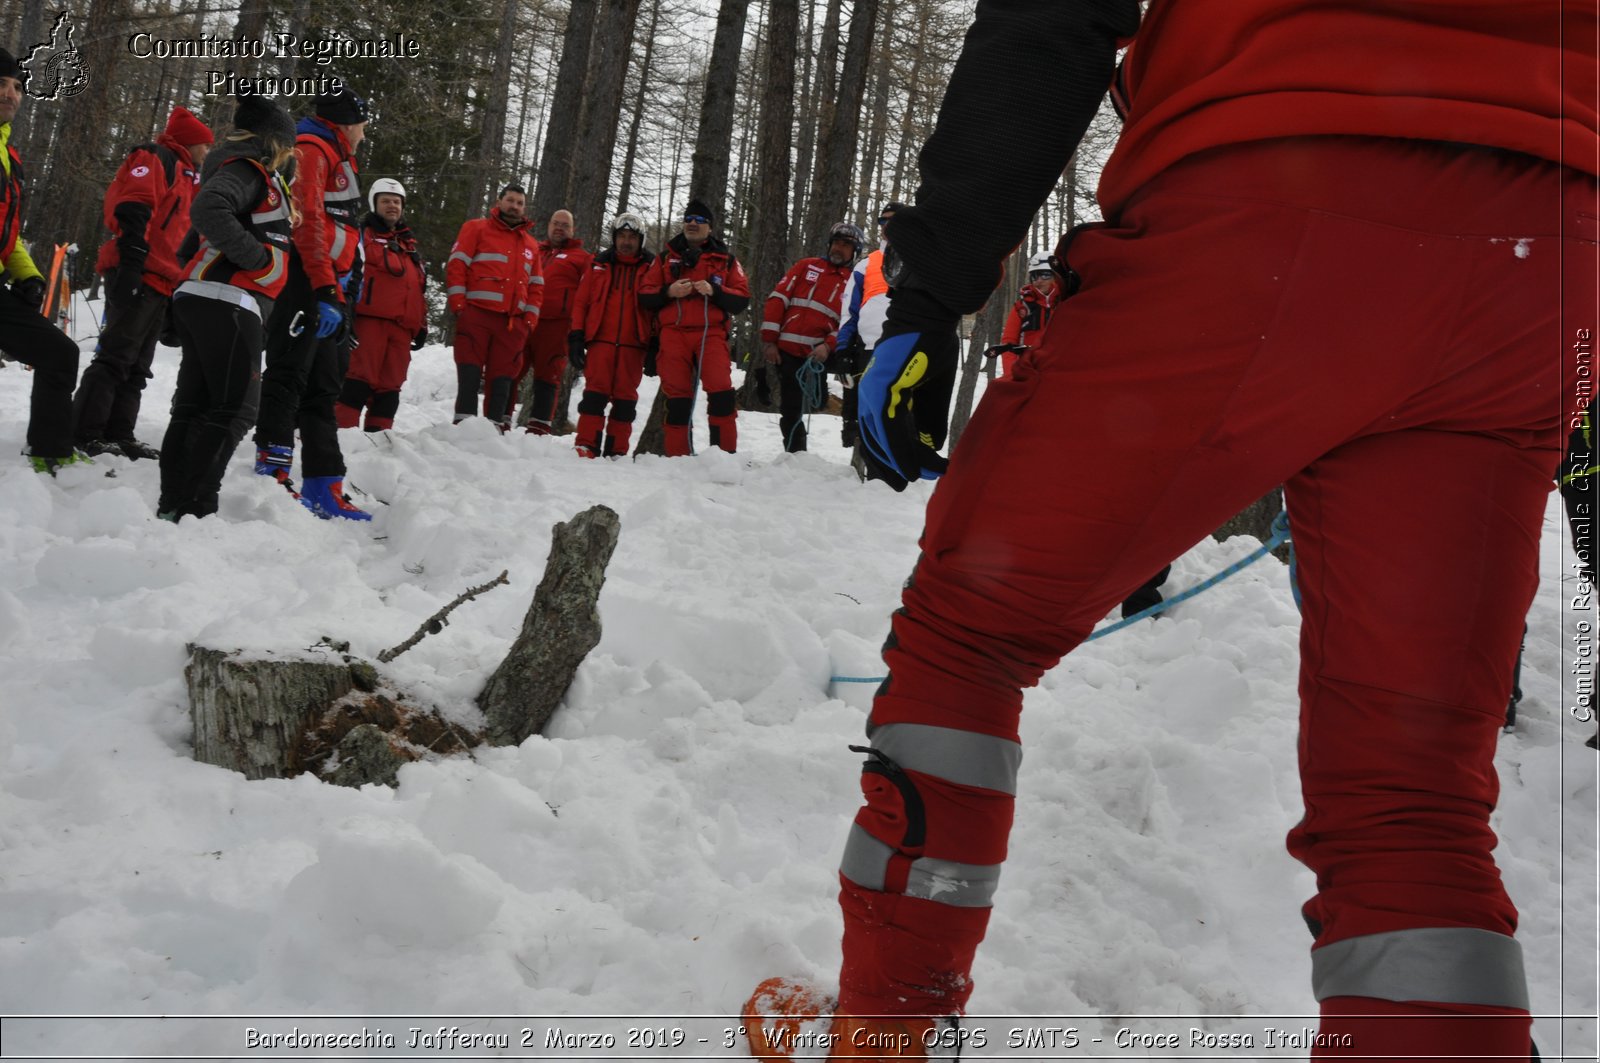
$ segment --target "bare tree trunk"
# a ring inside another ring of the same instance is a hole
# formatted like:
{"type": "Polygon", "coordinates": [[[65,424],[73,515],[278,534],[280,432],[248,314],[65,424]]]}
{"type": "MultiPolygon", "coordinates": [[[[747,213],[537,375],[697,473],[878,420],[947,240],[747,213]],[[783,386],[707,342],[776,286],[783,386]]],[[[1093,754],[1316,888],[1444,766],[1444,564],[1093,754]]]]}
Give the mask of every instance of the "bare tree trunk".
{"type": "Polygon", "coordinates": [[[646,101],[660,11],[660,0],[651,0],[650,19],[645,38],[645,48],[638,68],[639,74],[638,90],[634,98],[627,139],[627,145],[617,203],[619,210],[627,210],[629,206],[641,127],[646,101]]]}
{"type": "MultiPolygon", "coordinates": [[[[882,208],[883,203],[875,201],[880,197],[879,175],[882,167],[887,135],[891,48],[886,40],[884,46],[879,48],[873,63],[873,96],[866,148],[862,158],[862,173],[859,188],[857,208],[858,217],[869,217],[882,208]]],[[[883,22],[887,26],[893,26],[897,0],[886,0],[883,22]]]]}
{"type": "Polygon", "coordinates": [[[492,196],[504,179],[503,172],[505,130],[519,0],[504,0],[494,61],[489,84],[485,88],[485,103],[481,121],[478,157],[479,174],[486,194],[492,196]]]}
{"type": "Polygon", "coordinates": [[[565,207],[571,193],[572,167],[572,151],[577,133],[596,13],[596,0],[570,0],[556,84],[550,108],[550,115],[541,152],[537,185],[533,192],[530,216],[537,222],[548,218],[554,211],[565,207]]]}
{"type": "Polygon", "coordinates": [[[817,133],[817,113],[821,104],[820,97],[823,91],[823,78],[813,72],[813,54],[815,3],[807,2],[805,10],[805,28],[801,38],[805,47],[801,50],[799,82],[797,86],[797,98],[803,101],[798,118],[798,137],[795,159],[791,203],[797,217],[803,217],[808,178],[812,164],[817,133]]]}
{"type": "Polygon", "coordinates": [[[828,132],[833,126],[842,99],[846,101],[844,109],[854,113],[859,103],[841,93],[838,78],[841,0],[829,0],[825,19],[817,73],[818,105],[815,120],[820,142],[819,150],[803,163],[810,172],[808,210],[801,211],[800,199],[796,197],[797,222],[790,241],[789,258],[798,257],[802,248],[813,246],[820,240],[827,224],[823,219],[828,218],[837,207],[822,201],[819,194],[823,171],[830,153],[847,152],[853,158],[856,148],[854,143],[842,145],[830,141],[828,132]]]}
{"type": "MultiPolygon", "coordinates": [[[[759,181],[750,278],[753,303],[758,306],[787,269],[789,220],[787,203],[791,173],[790,144],[793,129],[796,44],[798,33],[798,0],[770,0],[766,84],[762,103],[761,130],[757,167],[759,181]]],[[[759,352],[753,354],[740,397],[744,409],[756,408],[757,377],[769,369],[759,352]]]]}
{"type": "Polygon", "coordinates": [[[592,45],[576,145],[573,152],[573,180],[567,199],[576,219],[577,234],[596,247],[603,225],[620,115],[623,90],[641,0],[601,0],[592,45]]]}
{"type": "Polygon", "coordinates": [[[856,0],[843,67],[838,82],[840,106],[832,108],[831,120],[822,139],[822,149],[817,158],[816,174],[807,226],[808,233],[821,233],[847,209],[852,165],[856,160],[861,112],[860,103],[864,92],[869,55],[878,9],[878,0],[856,0]]]}
{"type": "Polygon", "coordinates": [[[746,16],[750,0],[721,0],[694,149],[689,194],[705,201],[721,216],[726,210],[735,95],[746,16]]]}

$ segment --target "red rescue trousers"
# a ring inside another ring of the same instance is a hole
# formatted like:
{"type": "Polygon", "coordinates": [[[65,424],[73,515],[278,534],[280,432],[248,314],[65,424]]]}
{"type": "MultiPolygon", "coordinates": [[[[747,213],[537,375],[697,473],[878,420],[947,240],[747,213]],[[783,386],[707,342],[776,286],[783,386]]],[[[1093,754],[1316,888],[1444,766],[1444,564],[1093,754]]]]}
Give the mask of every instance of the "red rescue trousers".
{"type": "Polygon", "coordinates": [[[1013,818],[1021,695],[1147,577],[1276,485],[1285,483],[1303,596],[1299,751],[1305,815],[1289,836],[1290,851],[1314,872],[1312,976],[1325,1034],[1353,1034],[1353,1047],[1313,1054],[1528,1056],[1528,1005],[1512,906],[1493,861],[1494,755],[1525,615],[1535,590],[1541,521],[1573,407],[1578,359],[1591,360],[1596,323],[1596,181],[1529,156],[1421,142],[1331,137],[1288,139],[1212,150],[1163,172],[1107,227],[1082,231],[1063,253],[1083,282],[1007,378],[990,385],[929,504],[921,553],[884,653],[890,676],[873,703],[865,793],[841,866],[844,931],[840,1013],[951,1014],[964,1008],[1013,818]],[[1464,1012],[1476,1018],[1439,1022],[1414,1017],[1464,1012]]]}
{"type": "Polygon", "coordinates": [[[355,318],[355,335],[358,343],[351,352],[350,363],[346,376],[370,384],[374,392],[399,391],[405,383],[412,355],[411,345],[415,332],[390,319],[359,316],[355,318]]]}
{"type": "Polygon", "coordinates": [[[515,378],[521,370],[523,357],[522,352],[530,330],[523,314],[508,315],[469,304],[457,315],[454,355],[457,364],[471,364],[482,368],[485,379],[515,378]]]}
{"type": "Polygon", "coordinates": [[[657,366],[661,389],[667,400],[664,428],[664,448],[667,456],[685,456],[691,452],[691,421],[697,384],[696,373],[705,393],[707,417],[712,444],[728,452],[736,452],[736,410],[727,337],[723,326],[716,325],[704,330],[667,328],[660,333],[657,366]]]}

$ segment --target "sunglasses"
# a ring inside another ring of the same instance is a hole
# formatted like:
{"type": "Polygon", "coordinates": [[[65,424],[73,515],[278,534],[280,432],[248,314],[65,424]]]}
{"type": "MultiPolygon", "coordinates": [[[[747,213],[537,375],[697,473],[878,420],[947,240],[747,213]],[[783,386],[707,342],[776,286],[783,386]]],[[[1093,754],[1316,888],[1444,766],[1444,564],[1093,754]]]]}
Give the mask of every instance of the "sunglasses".
{"type": "Polygon", "coordinates": [[[877,225],[880,227],[884,226],[892,219],[893,215],[878,216],[877,225]]]}
{"type": "Polygon", "coordinates": [[[710,225],[711,218],[700,215],[685,215],[683,219],[685,224],[701,224],[710,225]]]}

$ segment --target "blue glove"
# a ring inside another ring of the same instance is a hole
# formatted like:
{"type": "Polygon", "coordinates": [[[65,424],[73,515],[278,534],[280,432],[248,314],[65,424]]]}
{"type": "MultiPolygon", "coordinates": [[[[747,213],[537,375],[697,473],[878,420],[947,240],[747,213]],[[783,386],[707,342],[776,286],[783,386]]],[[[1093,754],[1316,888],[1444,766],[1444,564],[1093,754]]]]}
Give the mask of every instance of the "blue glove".
{"type": "Polygon", "coordinates": [[[320,340],[334,335],[344,326],[345,320],[340,303],[319,300],[317,307],[317,324],[315,336],[320,340]]]}
{"type": "Polygon", "coordinates": [[[944,440],[957,359],[957,341],[953,324],[924,331],[907,331],[881,338],[859,383],[858,412],[859,433],[869,478],[881,479],[900,492],[913,479],[937,479],[945,470],[948,462],[936,450],[944,440]]]}

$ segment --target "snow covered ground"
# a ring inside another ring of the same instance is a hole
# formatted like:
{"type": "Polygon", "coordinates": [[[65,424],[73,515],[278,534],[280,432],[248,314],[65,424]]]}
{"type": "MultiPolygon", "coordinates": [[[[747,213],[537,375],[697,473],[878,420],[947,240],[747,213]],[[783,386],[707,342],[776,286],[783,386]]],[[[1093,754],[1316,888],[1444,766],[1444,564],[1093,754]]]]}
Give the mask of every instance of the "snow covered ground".
{"type": "MultiPolygon", "coordinates": [[[[155,520],[156,466],[107,457],[48,479],[0,458],[0,1011],[10,1015],[241,1016],[221,1019],[5,1021],[4,1052],[252,1058],[344,1055],[266,1033],[366,1037],[364,1055],[738,1056],[724,1031],[755,983],[773,973],[832,981],[840,955],[835,870],[858,793],[859,743],[871,684],[830,684],[830,675],[879,675],[878,649],[914,554],[928,485],[899,494],[855,481],[831,418],[814,419],[812,454],[783,455],[774,417],[740,415],[740,454],[609,462],[577,459],[567,439],[499,436],[484,422],[449,425],[455,378],[447,349],[419,352],[393,434],[343,434],[353,485],[383,501],[371,526],[316,520],[237,456],[216,519],[172,525],[155,520]],[[543,568],[552,525],[599,501],[619,511],[623,530],[600,603],[604,632],[547,733],[519,747],[403,768],[399,787],[352,790],[303,779],[255,782],[191,760],[184,645],[294,649],[331,635],[372,658],[465,588],[509,568],[511,583],[455,611],[447,627],[386,667],[391,681],[460,720],[517,629],[543,568]],[[551,1048],[549,1029],[616,1036],[615,1049],[551,1048]],[[453,1025],[510,1043],[467,1048],[434,1032],[453,1025]]],[[[1313,882],[1281,844],[1300,811],[1294,764],[1297,617],[1283,566],[1267,560],[1161,617],[1087,645],[1028,695],[1018,821],[967,1024],[988,1033],[967,1057],[1070,1058],[1229,1053],[1117,1048],[1114,1032],[1312,1026],[1306,933],[1297,913],[1313,882]],[[1013,1029],[1077,1026],[1081,1046],[1010,1048],[1013,1029]],[[1247,1016],[1243,1021],[1140,1019],[1159,1014],[1247,1016]]],[[[1553,493],[1544,528],[1543,586],[1530,618],[1519,728],[1501,741],[1500,862],[1517,904],[1536,1013],[1536,1037],[1549,1058],[1596,1058],[1596,756],[1567,712],[1579,625],[1558,498],[1553,493]]],[[[22,449],[30,377],[15,364],[0,370],[0,456],[22,449]]],[[[1249,552],[1254,541],[1206,542],[1178,561],[1168,588],[1185,588],[1249,552]]],[[[178,354],[161,350],[140,433],[159,445],[178,354]]]]}

